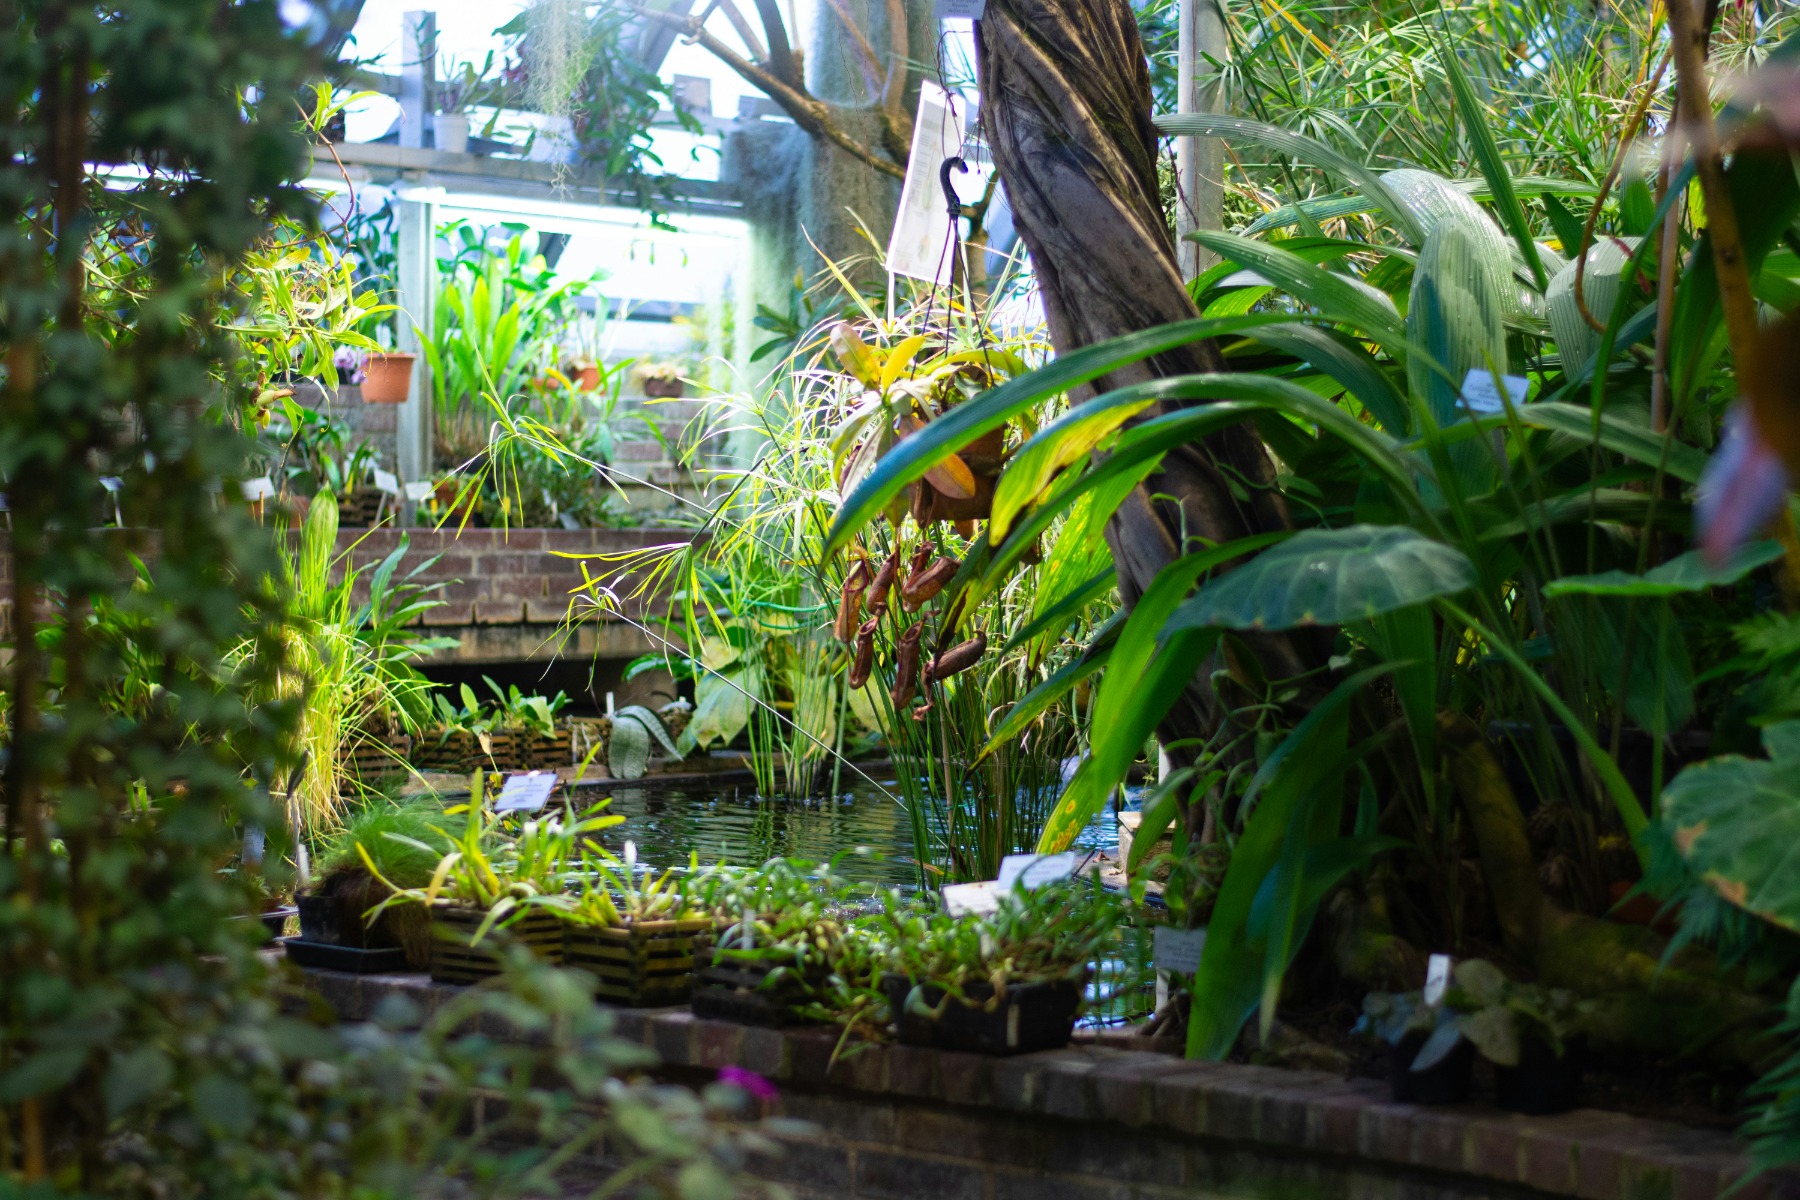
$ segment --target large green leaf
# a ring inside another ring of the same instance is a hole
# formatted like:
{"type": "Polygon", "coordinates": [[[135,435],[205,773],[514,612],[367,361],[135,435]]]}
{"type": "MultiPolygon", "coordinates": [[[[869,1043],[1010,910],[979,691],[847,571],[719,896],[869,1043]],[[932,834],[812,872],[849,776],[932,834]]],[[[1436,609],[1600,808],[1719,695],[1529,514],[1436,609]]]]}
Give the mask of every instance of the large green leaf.
{"type": "Polygon", "coordinates": [[[1121,402],[1113,392],[1069,410],[1025,442],[1012,456],[996,488],[989,523],[990,540],[1003,539],[1020,511],[1037,499],[1056,474],[1069,465],[1087,456],[1099,443],[1137,413],[1157,402],[1154,395],[1121,402]]]}
{"type": "Polygon", "coordinates": [[[981,435],[1075,387],[1092,382],[1125,365],[1201,339],[1235,333],[1293,319],[1282,314],[1253,314],[1221,319],[1197,318],[1127,335],[1060,356],[1029,374],[1014,378],[963,403],[894,447],[843,501],[822,549],[822,558],[831,558],[908,485],[948,455],[981,435]]]}
{"type": "MultiPolygon", "coordinates": [[[[1375,211],[1379,206],[1374,200],[1359,194],[1304,201],[1298,205],[1283,205],[1262,215],[1241,231],[1248,236],[1300,223],[1302,211],[1319,221],[1375,211]]],[[[1513,190],[1520,196],[1567,196],[1591,198],[1598,194],[1598,187],[1592,183],[1535,176],[1523,176],[1512,179],[1513,190]]],[[[1494,194],[1483,179],[1457,179],[1448,183],[1474,200],[1491,200],[1494,194]]]]}
{"type": "Polygon", "coordinates": [[[1314,908],[1305,902],[1317,889],[1307,887],[1306,865],[1313,850],[1337,838],[1347,746],[1349,701],[1378,670],[1345,679],[1293,729],[1259,770],[1244,801],[1253,807],[1232,853],[1213,912],[1194,984],[1186,1050],[1189,1058],[1222,1059],[1230,1051],[1245,1020],[1275,988],[1312,918],[1314,908]]]}
{"type": "Polygon", "coordinates": [[[1039,852],[1052,853],[1065,849],[1096,814],[1126,775],[1144,743],[1188,683],[1214,639],[1210,631],[1191,631],[1163,641],[1161,636],[1166,620],[1204,572],[1290,536],[1280,532],[1250,537],[1182,557],[1164,567],[1136,603],[1121,632],[1095,700],[1090,727],[1093,731],[1091,750],[1069,782],[1048,819],[1038,844],[1039,852]]]}
{"type": "MultiPolygon", "coordinates": [[[[1667,449],[1666,468],[1668,474],[1684,482],[1697,483],[1705,467],[1706,455],[1693,447],[1656,433],[1644,425],[1632,423],[1610,414],[1600,414],[1597,440],[1605,448],[1647,465],[1658,465],[1667,449]]],[[[1519,420],[1526,425],[1568,434],[1589,442],[1595,435],[1595,417],[1587,407],[1547,401],[1526,405],[1518,411],[1519,420]]]]}
{"type": "MultiPolygon", "coordinates": [[[[1408,338],[1421,346],[1449,373],[1447,378],[1417,359],[1408,358],[1408,377],[1413,395],[1421,400],[1435,426],[1442,429],[1469,415],[1460,390],[1468,371],[1504,371],[1507,361],[1503,289],[1509,286],[1506,261],[1497,259],[1497,248],[1466,221],[1449,216],[1430,233],[1414,275],[1406,324],[1408,338]]],[[[1496,450],[1488,441],[1465,442],[1445,452],[1463,496],[1481,495],[1490,490],[1497,473],[1496,450]]],[[[1439,480],[1440,488],[1451,487],[1450,481],[1439,480]]]]}
{"type": "Polygon", "coordinates": [[[1303,302],[1310,304],[1332,319],[1345,320],[1366,336],[1393,346],[1404,336],[1398,312],[1386,295],[1359,280],[1336,273],[1276,245],[1221,232],[1196,231],[1189,238],[1229,260],[1249,268],[1303,302]]]}
{"type": "Polygon", "coordinates": [[[1587,312],[1603,325],[1610,320],[1619,294],[1620,279],[1638,239],[1603,238],[1595,242],[1584,257],[1568,264],[1556,273],[1546,291],[1546,310],[1548,319],[1565,371],[1575,370],[1590,360],[1598,349],[1600,335],[1588,323],[1581,310],[1584,305],[1587,312]],[[1581,275],[1582,290],[1579,305],[1574,291],[1577,272],[1581,275]]]}
{"type": "Polygon", "coordinates": [[[1451,84],[1453,96],[1482,175],[1492,189],[1495,206],[1507,228],[1511,231],[1538,288],[1543,289],[1548,279],[1530,230],[1530,226],[1513,187],[1510,172],[1502,158],[1487,118],[1453,48],[1441,47],[1440,61],[1451,84]]]}
{"type": "Polygon", "coordinates": [[[1766,540],[1739,548],[1727,562],[1716,567],[1708,565],[1699,550],[1688,551],[1640,576],[1617,570],[1588,575],[1563,577],[1544,585],[1543,594],[1551,598],[1574,594],[1638,597],[1663,597],[1733,584],[1751,571],[1781,558],[1784,552],[1778,541],[1766,540]]]}
{"type": "Polygon", "coordinates": [[[1730,903],[1790,930],[1800,931],[1800,870],[1796,870],[1796,856],[1800,854],[1800,721],[1771,726],[1763,733],[1768,760],[1723,755],[1685,768],[1666,788],[1661,798],[1662,816],[1679,851],[1698,874],[1730,903]]]}
{"type": "Polygon", "coordinates": [[[1408,242],[1416,246],[1424,241],[1424,235],[1413,214],[1392,192],[1378,172],[1313,139],[1261,122],[1215,113],[1159,114],[1154,121],[1164,133],[1175,136],[1213,136],[1262,145],[1314,166],[1339,173],[1355,181],[1359,188],[1383,210],[1408,242]]]}
{"type": "Polygon", "coordinates": [[[1121,609],[1096,631],[1082,654],[1059,669],[1018,700],[995,727],[977,757],[978,761],[992,753],[1002,745],[1020,736],[1044,712],[1079,683],[1101,669],[1108,663],[1127,614],[1121,609]]]}
{"type": "Polygon", "coordinates": [[[1341,529],[1305,531],[1208,584],[1172,616],[1168,628],[1284,629],[1307,625],[1335,625],[1376,616],[1467,590],[1476,584],[1476,572],[1463,552],[1406,527],[1358,525],[1341,529]]]}
{"type": "Polygon", "coordinates": [[[1302,359],[1340,384],[1369,412],[1387,433],[1398,439],[1408,436],[1413,424],[1407,400],[1372,355],[1354,340],[1336,331],[1311,325],[1293,324],[1272,327],[1257,331],[1255,340],[1302,359]]]}

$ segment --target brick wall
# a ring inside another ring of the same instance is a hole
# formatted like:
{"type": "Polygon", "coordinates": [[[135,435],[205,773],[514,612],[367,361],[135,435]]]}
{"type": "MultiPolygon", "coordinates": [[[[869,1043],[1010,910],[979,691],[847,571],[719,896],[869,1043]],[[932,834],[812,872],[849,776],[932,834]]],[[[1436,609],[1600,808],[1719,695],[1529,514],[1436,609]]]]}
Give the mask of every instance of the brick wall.
{"type": "MultiPolygon", "coordinates": [[[[1525,1200],[1560,1196],[1591,1200],[1718,1200],[1748,1169],[1741,1145],[1728,1135],[1589,1109],[1555,1117],[1518,1117],[1476,1105],[1430,1108],[1388,1103],[1385,1084],[1307,1071],[1186,1061],[1163,1054],[1092,1045],[1012,1058],[993,1058],[893,1045],[876,1045],[829,1065],[837,1030],[765,1030],[696,1018],[686,1010],[615,1010],[618,1033],[652,1050],[668,1078],[700,1083],[728,1064],[757,1071],[781,1087],[775,1111],[812,1123],[811,1132],[784,1137],[785,1153],[762,1168],[807,1200],[1141,1200],[1210,1197],[1324,1200],[1525,1200]]],[[[364,1019],[385,996],[404,995],[429,1012],[455,991],[414,975],[361,977],[308,971],[299,978],[346,1019],[364,1019]]],[[[1747,1184],[1735,1198],[1800,1197],[1800,1179],[1780,1173],[1747,1184]]]]}

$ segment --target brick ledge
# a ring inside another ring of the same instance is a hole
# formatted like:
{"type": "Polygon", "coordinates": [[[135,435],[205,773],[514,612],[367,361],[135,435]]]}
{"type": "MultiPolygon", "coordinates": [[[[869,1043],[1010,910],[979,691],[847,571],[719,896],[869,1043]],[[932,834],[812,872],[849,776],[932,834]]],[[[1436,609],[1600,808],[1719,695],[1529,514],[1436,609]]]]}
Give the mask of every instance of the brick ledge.
{"type": "MultiPolygon", "coordinates": [[[[1416,1170],[1584,1200],[1716,1200],[1749,1171],[1742,1143],[1728,1134],[1592,1109],[1551,1117],[1525,1117],[1474,1105],[1427,1107],[1391,1103],[1384,1084],[1312,1071],[1234,1064],[1194,1063],[1159,1053],[1090,1045],[1005,1059],[892,1044],[868,1046],[827,1069],[839,1031],[819,1028],[763,1029],[698,1018],[685,1009],[614,1009],[619,1036],[650,1048],[668,1069],[709,1070],[736,1064],[788,1086],[845,1091],[1111,1125],[1416,1170]]],[[[345,1020],[364,1020],[386,997],[403,996],[428,1013],[461,989],[432,983],[423,974],[367,975],[298,970],[300,981],[345,1020]]],[[[1733,1193],[1733,1200],[1800,1199],[1800,1176],[1783,1170],[1752,1181],[1733,1193]]]]}

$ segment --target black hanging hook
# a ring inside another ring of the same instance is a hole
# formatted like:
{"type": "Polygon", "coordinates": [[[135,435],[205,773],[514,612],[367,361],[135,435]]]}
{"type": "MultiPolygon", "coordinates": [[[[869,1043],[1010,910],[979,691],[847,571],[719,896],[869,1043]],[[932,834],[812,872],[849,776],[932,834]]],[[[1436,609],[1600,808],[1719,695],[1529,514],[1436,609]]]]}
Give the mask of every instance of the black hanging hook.
{"type": "Polygon", "coordinates": [[[963,216],[963,206],[956,192],[951,179],[952,172],[967,173],[968,167],[964,159],[958,156],[952,156],[945,159],[939,169],[940,183],[945,199],[948,212],[953,222],[963,216]]]}

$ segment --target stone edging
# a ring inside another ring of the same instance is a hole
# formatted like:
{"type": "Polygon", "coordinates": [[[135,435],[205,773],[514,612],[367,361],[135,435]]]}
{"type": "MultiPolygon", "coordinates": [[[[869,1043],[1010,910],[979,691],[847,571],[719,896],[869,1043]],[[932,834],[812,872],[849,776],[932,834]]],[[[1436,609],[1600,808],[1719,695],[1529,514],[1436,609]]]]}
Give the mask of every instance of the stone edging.
{"type": "MultiPolygon", "coordinates": [[[[1597,1200],[1716,1200],[1748,1171],[1742,1144],[1728,1134],[1597,1110],[1581,1110],[1555,1117],[1522,1117],[1468,1105],[1436,1108],[1391,1103],[1384,1084],[1318,1072],[1246,1065],[1193,1063],[1158,1053],[1092,1045],[1003,1059],[898,1045],[878,1045],[857,1051],[828,1069],[838,1031],[818,1028],[773,1030],[702,1019],[683,1009],[616,1009],[618,1034],[653,1051],[667,1069],[710,1071],[733,1064],[792,1088],[992,1110],[1018,1118],[1040,1116],[1285,1153],[1424,1172],[1502,1191],[1597,1200]]],[[[431,983],[424,975],[361,976],[306,970],[304,983],[344,1020],[364,1020],[385,997],[401,995],[428,1012],[460,989],[431,983]]],[[[1800,1197],[1800,1177],[1780,1171],[1747,1183],[1732,1200],[1800,1197]]]]}

